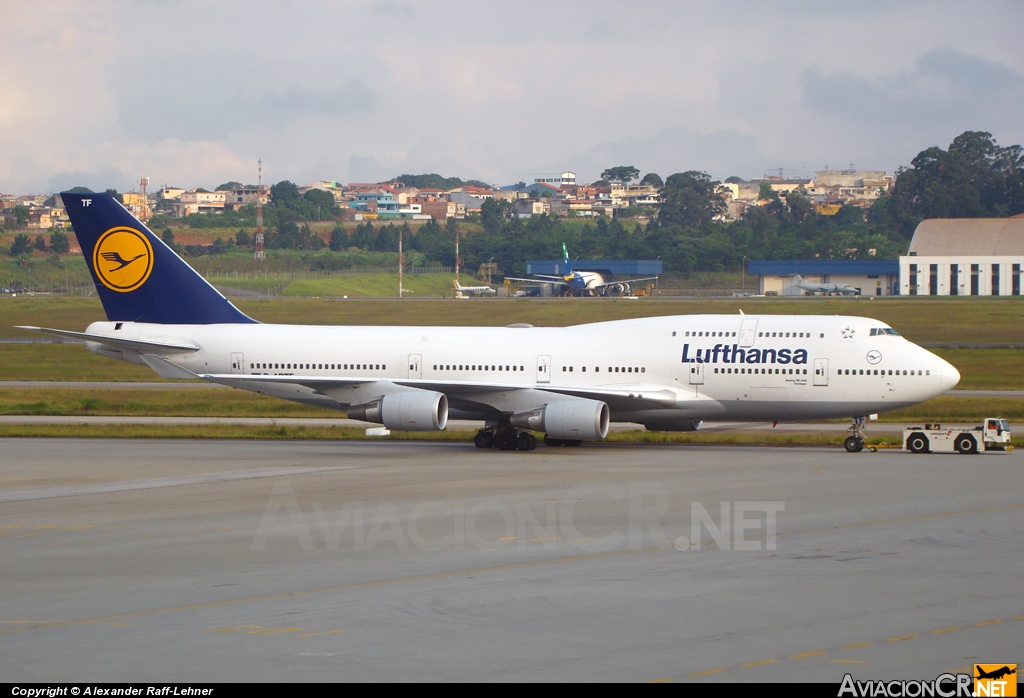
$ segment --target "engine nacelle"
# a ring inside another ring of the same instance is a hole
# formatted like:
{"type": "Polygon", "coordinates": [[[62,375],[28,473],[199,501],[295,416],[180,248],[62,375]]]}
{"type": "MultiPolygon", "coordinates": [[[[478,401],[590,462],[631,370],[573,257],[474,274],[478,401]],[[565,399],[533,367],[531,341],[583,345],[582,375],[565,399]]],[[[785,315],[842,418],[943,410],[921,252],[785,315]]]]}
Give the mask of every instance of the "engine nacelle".
{"type": "Polygon", "coordinates": [[[572,440],[597,440],[607,437],[610,419],[610,412],[606,403],[590,399],[576,398],[547,404],[540,408],[511,416],[510,423],[514,427],[544,432],[552,438],[572,440]]]}
{"type": "Polygon", "coordinates": [[[351,407],[347,410],[348,418],[383,424],[390,429],[412,431],[428,431],[445,429],[448,417],[448,402],[445,395],[437,392],[420,390],[409,390],[386,395],[374,402],[351,407]]]}

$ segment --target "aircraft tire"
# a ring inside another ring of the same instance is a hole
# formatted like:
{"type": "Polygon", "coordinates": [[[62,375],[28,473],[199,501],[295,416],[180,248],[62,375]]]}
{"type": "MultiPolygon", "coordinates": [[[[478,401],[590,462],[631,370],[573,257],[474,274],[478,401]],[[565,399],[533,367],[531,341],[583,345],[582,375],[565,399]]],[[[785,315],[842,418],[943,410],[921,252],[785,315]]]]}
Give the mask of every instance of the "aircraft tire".
{"type": "Polygon", "coordinates": [[[962,434],[956,440],[955,447],[959,454],[972,454],[977,453],[977,443],[972,435],[962,434]]]}
{"type": "Polygon", "coordinates": [[[523,451],[531,451],[535,449],[537,445],[537,440],[531,433],[524,431],[519,433],[516,439],[518,450],[523,451]]]}
{"type": "Polygon", "coordinates": [[[552,437],[545,435],[543,440],[545,445],[553,447],[556,446],[562,446],[567,444],[563,440],[552,437]]]}
{"type": "Polygon", "coordinates": [[[851,435],[846,438],[844,442],[844,447],[847,452],[854,453],[862,451],[864,447],[864,441],[860,437],[851,435]]]}
{"type": "Polygon", "coordinates": [[[928,452],[929,448],[929,443],[927,438],[924,434],[918,433],[914,433],[907,439],[907,448],[913,453],[919,454],[928,452]]]}
{"type": "Polygon", "coordinates": [[[488,449],[494,447],[494,443],[495,441],[493,432],[486,430],[480,430],[474,438],[474,443],[477,448],[484,449],[488,449]]]}
{"type": "Polygon", "coordinates": [[[503,431],[496,436],[495,444],[499,450],[510,451],[517,449],[517,440],[514,432],[508,431],[503,431]]]}

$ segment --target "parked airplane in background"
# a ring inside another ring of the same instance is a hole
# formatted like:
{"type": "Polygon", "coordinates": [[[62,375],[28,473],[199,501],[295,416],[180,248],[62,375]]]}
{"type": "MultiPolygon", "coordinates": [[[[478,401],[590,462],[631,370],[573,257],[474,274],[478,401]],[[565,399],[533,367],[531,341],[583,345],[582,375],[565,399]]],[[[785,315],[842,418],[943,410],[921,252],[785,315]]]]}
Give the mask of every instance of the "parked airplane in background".
{"type": "Polygon", "coordinates": [[[488,285],[466,286],[462,286],[458,280],[454,280],[453,283],[455,290],[460,293],[474,295],[492,295],[496,294],[496,290],[488,285]]]}
{"type": "Polygon", "coordinates": [[[565,272],[563,276],[544,275],[538,274],[531,278],[521,278],[507,277],[507,280],[521,283],[550,284],[560,287],[563,291],[563,295],[587,296],[606,295],[629,295],[631,291],[631,284],[636,282],[657,280],[657,277],[648,277],[624,280],[606,280],[602,274],[594,271],[573,271],[565,243],[563,243],[563,261],[565,272]]]}
{"type": "Polygon", "coordinates": [[[244,315],[109,194],[61,194],[109,321],[92,323],[84,332],[39,328],[30,329],[83,340],[95,354],[148,366],[164,378],[200,379],[294,401],[347,411],[347,416],[401,430],[440,430],[450,417],[484,421],[474,440],[477,447],[530,450],[537,444],[532,432],[545,432],[545,443],[571,445],[606,437],[610,421],[639,423],[653,430],[695,430],[703,420],[790,421],[852,417],[854,426],[845,446],[853,452],[864,447],[860,428],[868,414],[907,407],[944,393],[959,382],[959,372],[945,360],[904,339],[885,324],[867,317],[696,315],[645,318],[562,327],[356,327],[261,324],[244,315]]]}
{"type": "Polygon", "coordinates": [[[804,281],[802,277],[794,274],[793,278],[797,287],[806,291],[813,293],[839,294],[844,295],[860,295],[860,290],[846,284],[835,284],[817,283],[804,281]]]}

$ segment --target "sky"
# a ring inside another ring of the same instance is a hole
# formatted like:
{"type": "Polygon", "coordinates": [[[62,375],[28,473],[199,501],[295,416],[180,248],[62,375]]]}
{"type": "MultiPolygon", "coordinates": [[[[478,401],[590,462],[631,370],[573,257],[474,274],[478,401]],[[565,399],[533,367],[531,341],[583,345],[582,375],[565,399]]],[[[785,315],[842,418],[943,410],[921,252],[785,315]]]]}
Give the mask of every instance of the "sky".
{"type": "Polygon", "coordinates": [[[894,171],[929,146],[945,147],[964,130],[989,131],[1001,145],[1024,144],[1024,2],[917,2],[718,2],[522,0],[404,2],[399,0],[258,2],[167,0],[62,2],[4,0],[0,69],[0,193],[48,193],[78,185],[131,191],[142,174],[155,186],[214,187],[226,181],[255,182],[261,157],[264,182],[379,181],[404,173],[434,172],[501,185],[524,180],[533,172],[573,170],[581,182],[594,181],[608,167],[625,164],[662,175],[697,169],[715,178],[810,175],[826,166],[894,171]]]}

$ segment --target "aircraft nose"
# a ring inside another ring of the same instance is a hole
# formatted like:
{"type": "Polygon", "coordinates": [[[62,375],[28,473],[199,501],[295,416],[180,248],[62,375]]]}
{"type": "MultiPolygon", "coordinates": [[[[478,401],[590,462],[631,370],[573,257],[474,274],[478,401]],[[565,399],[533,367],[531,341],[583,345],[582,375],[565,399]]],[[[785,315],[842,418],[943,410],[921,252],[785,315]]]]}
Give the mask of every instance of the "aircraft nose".
{"type": "Polygon", "coordinates": [[[953,389],[960,381],[961,375],[959,371],[953,366],[947,362],[943,361],[940,374],[940,383],[943,392],[953,389]]]}

